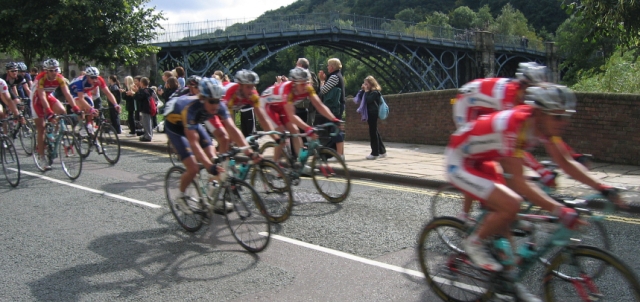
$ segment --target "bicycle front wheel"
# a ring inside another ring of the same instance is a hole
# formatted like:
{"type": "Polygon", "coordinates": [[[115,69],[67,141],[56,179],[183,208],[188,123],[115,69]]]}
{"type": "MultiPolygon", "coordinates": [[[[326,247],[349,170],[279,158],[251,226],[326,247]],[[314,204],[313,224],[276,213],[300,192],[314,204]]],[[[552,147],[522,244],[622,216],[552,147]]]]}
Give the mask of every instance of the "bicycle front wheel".
{"type": "Polygon", "coordinates": [[[10,138],[4,137],[0,142],[3,146],[0,146],[0,159],[2,162],[3,171],[6,178],[12,187],[18,187],[20,180],[20,165],[18,156],[13,143],[10,138]]]}
{"type": "Polygon", "coordinates": [[[547,301],[640,301],[640,286],[635,274],[626,264],[610,253],[595,247],[581,245],[574,247],[570,247],[564,250],[551,260],[551,263],[547,269],[543,280],[544,292],[547,301]],[[592,278],[595,271],[600,270],[602,266],[606,267],[599,276],[592,278]]]}
{"type": "Polygon", "coordinates": [[[313,183],[320,194],[328,201],[334,203],[338,203],[344,201],[347,197],[350,191],[351,181],[350,174],[343,159],[333,149],[321,147],[315,150],[311,165],[313,183]],[[328,160],[333,157],[332,161],[328,160]]]}
{"type": "Polygon", "coordinates": [[[21,125],[18,135],[20,140],[21,145],[26,154],[29,156],[33,153],[33,148],[35,144],[35,129],[33,123],[27,119],[25,124],[21,125]]]}
{"type": "Polygon", "coordinates": [[[202,215],[206,215],[206,211],[200,210],[200,198],[202,198],[201,193],[194,180],[186,188],[184,195],[189,197],[185,201],[186,205],[192,210],[193,214],[188,214],[182,211],[176,202],[176,198],[178,198],[180,193],[180,184],[182,175],[186,170],[181,167],[171,167],[168,171],[165,177],[165,192],[168,203],[172,213],[182,228],[189,232],[196,232],[203,226],[202,215]]]}
{"type": "Polygon", "coordinates": [[[284,171],[277,165],[271,161],[263,159],[259,164],[253,166],[250,178],[250,183],[256,190],[260,196],[264,204],[267,217],[270,222],[277,223],[283,222],[289,218],[293,207],[293,198],[291,185],[284,171]]]}
{"type": "Polygon", "coordinates": [[[288,148],[283,148],[283,152],[277,162],[274,157],[275,151],[279,146],[279,144],[277,144],[273,141],[270,141],[265,143],[260,147],[259,152],[265,158],[267,158],[275,162],[281,166],[285,166],[286,167],[290,165],[287,161],[287,156],[292,156],[289,154],[291,154],[288,148]]]}
{"type": "Polygon", "coordinates": [[[83,158],[87,158],[91,152],[91,148],[93,141],[91,136],[87,130],[86,124],[84,121],[80,121],[76,127],[76,134],[78,142],[80,153],[83,158]]]}
{"type": "Polygon", "coordinates": [[[103,154],[106,160],[111,164],[116,164],[119,160],[121,149],[120,142],[115,128],[111,124],[105,123],[100,126],[98,137],[99,143],[102,149],[103,154]]]}
{"type": "Polygon", "coordinates": [[[83,159],[81,155],[80,155],[78,142],[75,135],[73,134],[72,130],[66,130],[62,133],[58,148],[59,146],[58,152],[60,160],[61,165],[64,172],[71,180],[75,180],[80,176],[82,169],[82,163],[83,159]]]}
{"type": "Polygon", "coordinates": [[[491,274],[474,267],[471,261],[461,248],[461,241],[467,236],[467,227],[459,219],[451,217],[437,217],[425,226],[418,239],[418,258],[420,266],[431,289],[444,301],[486,301],[493,295],[491,279],[491,274]]]}
{"type": "Polygon", "coordinates": [[[270,222],[266,217],[263,203],[259,195],[254,188],[244,181],[237,179],[232,179],[230,185],[226,187],[223,196],[223,201],[233,204],[233,211],[225,211],[225,214],[228,226],[232,234],[238,243],[249,252],[256,253],[265,249],[269,242],[270,238],[270,222]]]}

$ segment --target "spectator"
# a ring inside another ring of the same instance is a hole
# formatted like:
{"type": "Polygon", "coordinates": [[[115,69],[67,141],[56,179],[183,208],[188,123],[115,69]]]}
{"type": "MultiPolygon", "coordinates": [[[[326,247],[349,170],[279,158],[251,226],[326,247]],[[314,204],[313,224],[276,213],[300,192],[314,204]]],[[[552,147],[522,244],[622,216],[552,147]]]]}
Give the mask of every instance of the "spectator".
{"type": "MultiPolygon", "coordinates": [[[[122,104],[121,103],[122,97],[120,85],[119,81],[116,75],[112,75],[108,77],[109,86],[109,90],[114,96],[118,105],[122,104]]],[[[121,134],[121,130],[120,119],[119,114],[114,106],[109,102],[108,106],[109,110],[109,115],[112,126],[115,128],[117,134],[121,134]]]]}
{"type": "Polygon", "coordinates": [[[174,93],[178,90],[179,86],[178,79],[172,76],[167,79],[165,88],[162,90],[162,94],[161,96],[164,100],[165,104],[169,99],[173,93],[174,93]]]}
{"type": "Polygon", "coordinates": [[[124,93],[123,97],[126,103],[127,117],[127,123],[129,128],[129,132],[127,136],[131,137],[136,135],[136,121],[140,121],[139,111],[138,113],[137,105],[134,99],[134,95],[137,90],[137,86],[134,82],[134,79],[130,76],[125,77],[125,78],[125,85],[121,92],[125,92],[124,93]]]}
{"type": "MultiPolygon", "coordinates": [[[[310,99],[307,99],[301,102],[295,104],[296,110],[296,115],[298,116],[309,125],[314,125],[315,110],[315,106],[310,106],[310,99]]],[[[320,82],[316,74],[311,70],[309,70],[309,61],[305,58],[299,58],[296,64],[296,67],[300,67],[310,72],[311,78],[311,83],[310,83],[316,92],[319,93],[320,89],[320,82]]],[[[336,117],[341,117],[336,115],[336,117]]]]}
{"type": "Polygon", "coordinates": [[[163,84],[158,87],[158,95],[164,95],[164,91],[163,90],[167,83],[168,78],[172,77],[173,75],[171,71],[165,71],[162,76],[163,84]]]}
{"type": "Polygon", "coordinates": [[[369,133],[372,151],[370,155],[366,156],[366,159],[370,160],[374,160],[379,157],[383,158],[386,157],[386,149],[379,134],[377,124],[378,118],[379,106],[381,103],[381,87],[373,76],[366,77],[362,86],[364,93],[363,101],[366,102],[367,114],[367,120],[369,127],[369,133]]]}
{"type": "MultiPolygon", "coordinates": [[[[329,93],[333,88],[337,88],[341,90],[339,95],[337,97],[338,101],[337,108],[335,110],[327,105],[332,111],[332,112],[337,118],[342,119],[344,113],[345,103],[345,92],[344,79],[342,73],[341,74],[342,65],[339,59],[335,58],[332,58],[327,61],[327,69],[329,73],[328,79],[324,71],[319,71],[318,76],[320,83],[320,90],[319,95],[321,95],[324,103],[324,95],[329,93]]],[[[338,154],[344,158],[344,133],[342,130],[339,135],[332,137],[329,147],[334,148],[338,154]]],[[[317,125],[328,122],[328,121],[320,116],[316,116],[315,119],[315,124],[317,125]]]]}
{"type": "Polygon", "coordinates": [[[177,77],[176,75],[176,77],[180,86],[178,87],[181,88],[185,87],[185,71],[183,67],[179,66],[175,69],[177,77]]]}
{"type": "Polygon", "coordinates": [[[149,101],[149,97],[154,93],[149,87],[149,79],[145,77],[142,77],[139,82],[139,90],[135,93],[134,98],[141,116],[141,120],[142,126],[144,130],[140,141],[145,142],[150,142],[153,136],[152,125],[152,118],[150,110],[149,101]]]}
{"type": "Polygon", "coordinates": [[[228,75],[224,74],[221,70],[217,70],[213,73],[213,77],[217,76],[221,82],[223,86],[225,86],[230,83],[230,79],[229,79],[228,75]]]}

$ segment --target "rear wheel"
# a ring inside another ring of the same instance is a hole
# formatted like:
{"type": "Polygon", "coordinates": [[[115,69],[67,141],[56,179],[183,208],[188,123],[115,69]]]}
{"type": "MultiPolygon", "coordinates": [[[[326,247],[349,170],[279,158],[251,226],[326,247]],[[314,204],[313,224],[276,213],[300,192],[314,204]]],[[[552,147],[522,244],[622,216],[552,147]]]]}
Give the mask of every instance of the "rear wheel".
{"type": "Polygon", "coordinates": [[[20,167],[19,158],[14,145],[10,138],[5,137],[0,140],[1,145],[0,148],[0,159],[2,162],[3,172],[7,180],[12,187],[18,187],[20,180],[20,167]]]}
{"type": "Polygon", "coordinates": [[[78,124],[76,128],[78,130],[77,133],[77,137],[79,144],[80,149],[80,153],[83,158],[87,158],[91,152],[91,148],[93,140],[92,139],[87,130],[86,123],[83,121],[79,123],[78,124]]]}
{"type": "Polygon", "coordinates": [[[253,166],[250,178],[250,183],[260,196],[264,204],[267,217],[270,222],[279,223],[288,219],[291,213],[293,206],[293,198],[291,185],[284,171],[278,165],[271,161],[267,160],[263,160],[258,164],[253,166]]]}
{"type": "Polygon", "coordinates": [[[249,252],[256,253],[262,251],[268,245],[270,238],[270,222],[266,217],[263,203],[258,193],[247,183],[241,180],[233,179],[227,188],[226,186],[223,196],[223,201],[230,202],[233,206],[233,211],[225,212],[228,226],[232,234],[238,243],[249,252]]]}
{"type": "Polygon", "coordinates": [[[119,139],[115,129],[111,124],[105,123],[100,126],[98,136],[98,140],[105,158],[110,164],[116,164],[119,160],[121,150],[120,145],[119,139]]]}
{"type": "MultiPolygon", "coordinates": [[[[457,217],[463,212],[464,202],[464,194],[459,189],[447,183],[446,185],[442,186],[431,199],[431,212],[432,218],[449,216],[450,217],[457,217]]],[[[473,201],[467,217],[478,217],[481,212],[479,202],[473,201]]]]}
{"type": "Polygon", "coordinates": [[[35,144],[35,129],[33,123],[29,120],[25,118],[25,123],[21,126],[18,134],[20,141],[21,145],[23,149],[27,155],[31,155],[33,152],[33,148],[35,144]]]}
{"type": "Polygon", "coordinates": [[[63,171],[72,180],[76,179],[80,176],[82,169],[82,157],[79,152],[78,143],[73,133],[69,130],[65,130],[61,137],[58,152],[63,171]]]}
{"type": "Polygon", "coordinates": [[[344,201],[347,197],[350,191],[351,180],[349,172],[344,161],[333,149],[321,147],[315,150],[316,152],[313,157],[311,165],[313,183],[320,194],[329,202],[336,203],[344,201]],[[333,157],[333,161],[328,160],[333,157]]]}
{"type": "Polygon", "coordinates": [[[185,169],[181,167],[171,167],[168,171],[165,177],[165,192],[168,203],[172,213],[182,228],[189,232],[196,232],[202,227],[203,223],[202,216],[208,214],[200,208],[201,202],[200,204],[201,193],[196,184],[193,180],[186,189],[184,195],[187,196],[185,202],[193,212],[193,214],[188,214],[182,211],[176,202],[176,198],[180,197],[180,181],[185,169]]]}

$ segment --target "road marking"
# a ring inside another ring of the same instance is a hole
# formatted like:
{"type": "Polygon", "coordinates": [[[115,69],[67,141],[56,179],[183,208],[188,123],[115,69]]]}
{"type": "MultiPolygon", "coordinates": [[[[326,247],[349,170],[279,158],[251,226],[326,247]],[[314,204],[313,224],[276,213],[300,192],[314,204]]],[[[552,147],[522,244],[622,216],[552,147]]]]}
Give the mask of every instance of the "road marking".
{"type": "Polygon", "coordinates": [[[143,201],[138,200],[115,194],[104,191],[94,189],[67,182],[52,178],[29,172],[25,171],[20,172],[27,175],[36,177],[53,182],[65,185],[79,189],[87,191],[101,195],[110,197],[149,207],[152,208],[163,208],[161,206],[143,201]]]}
{"type": "Polygon", "coordinates": [[[121,146],[121,149],[124,149],[134,151],[140,153],[154,155],[165,157],[169,157],[169,154],[151,150],[137,148],[128,146],[121,146]]]}

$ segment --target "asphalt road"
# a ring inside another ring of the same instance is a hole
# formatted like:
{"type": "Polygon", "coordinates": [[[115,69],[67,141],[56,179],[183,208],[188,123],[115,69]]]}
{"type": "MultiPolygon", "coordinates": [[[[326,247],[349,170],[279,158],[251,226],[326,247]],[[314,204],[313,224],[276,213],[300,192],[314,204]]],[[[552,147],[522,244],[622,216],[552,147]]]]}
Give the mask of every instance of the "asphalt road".
{"type": "MultiPolygon", "coordinates": [[[[186,300],[341,301],[437,301],[419,271],[415,253],[416,239],[424,224],[430,219],[428,203],[432,190],[379,183],[354,179],[350,197],[341,204],[325,203],[307,179],[296,190],[297,203],[289,220],[272,228],[273,235],[267,250],[255,255],[244,251],[227,231],[223,216],[218,216],[211,225],[194,234],[184,232],[175,221],[165,201],[163,183],[164,174],[170,166],[169,159],[162,153],[123,147],[120,162],[112,167],[100,156],[92,153],[84,164],[82,175],[74,183],[68,180],[56,161],[53,171],[38,173],[31,158],[22,157],[23,178],[18,188],[11,188],[4,179],[0,179],[0,227],[2,231],[0,243],[0,300],[7,301],[95,301],[130,300],[143,301],[186,300]]],[[[640,243],[636,240],[639,217],[621,213],[605,223],[613,241],[616,254],[640,273],[637,253],[640,243]]]]}

